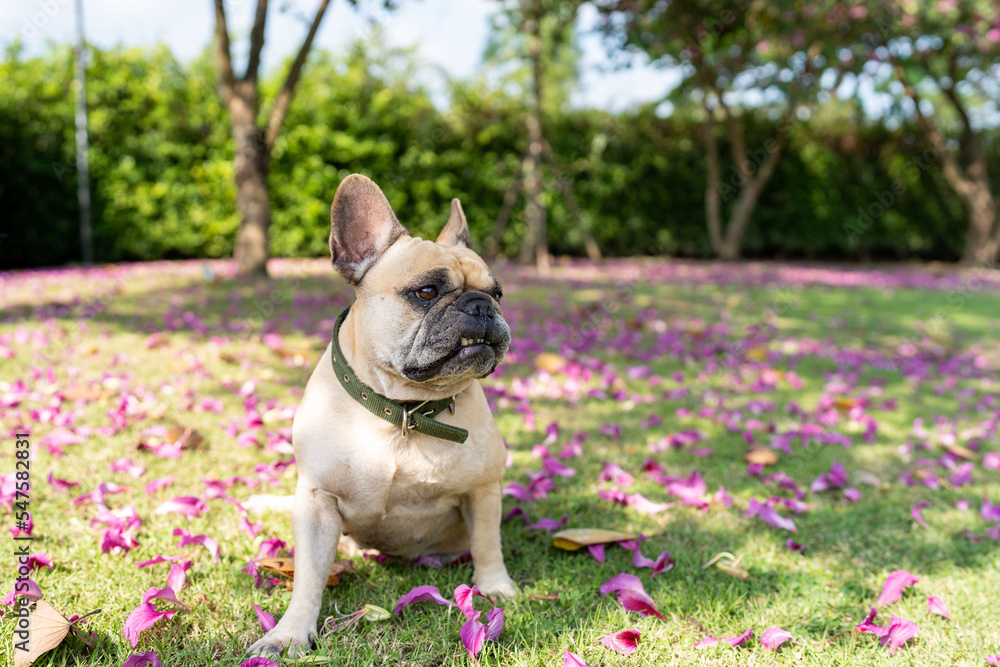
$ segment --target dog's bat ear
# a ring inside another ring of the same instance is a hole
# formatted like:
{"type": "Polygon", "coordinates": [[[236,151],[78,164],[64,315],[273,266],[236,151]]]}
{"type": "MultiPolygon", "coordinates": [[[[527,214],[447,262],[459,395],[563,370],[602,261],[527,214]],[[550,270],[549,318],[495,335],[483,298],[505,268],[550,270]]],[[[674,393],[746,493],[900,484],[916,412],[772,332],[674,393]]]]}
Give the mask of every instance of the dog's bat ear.
{"type": "Polygon", "coordinates": [[[465,215],[459,200],[456,198],[451,201],[451,210],[449,219],[445,226],[437,238],[436,243],[444,245],[460,246],[466,248],[471,248],[471,237],[465,215]]]}
{"type": "Polygon", "coordinates": [[[409,232],[398,221],[388,201],[379,187],[367,177],[359,174],[351,174],[339,184],[331,209],[331,228],[330,245],[333,263],[337,271],[353,285],[357,285],[371,266],[393,243],[409,232]]]}

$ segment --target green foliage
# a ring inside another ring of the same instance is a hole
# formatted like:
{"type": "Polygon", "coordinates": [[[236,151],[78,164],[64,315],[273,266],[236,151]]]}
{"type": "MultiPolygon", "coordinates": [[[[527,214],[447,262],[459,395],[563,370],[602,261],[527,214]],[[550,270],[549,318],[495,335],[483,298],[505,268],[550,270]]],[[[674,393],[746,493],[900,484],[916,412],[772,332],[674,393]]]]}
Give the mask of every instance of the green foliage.
{"type": "MultiPolygon", "coordinates": [[[[340,180],[350,172],[365,172],[382,186],[401,220],[418,235],[434,238],[446,219],[450,198],[461,198],[477,245],[489,236],[525,148],[521,99],[483,79],[451,82],[449,109],[436,108],[427,92],[413,84],[412,54],[374,48],[368,43],[337,57],[318,51],[311,56],[275,151],[270,176],[273,217],[271,248],[275,256],[319,256],[327,253],[329,204],[340,180]]],[[[97,261],[230,256],[238,220],[235,210],[230,130],[214,88],[215,76],[208,53],[183,67],[164,48],[149,50],[92,50],[88,87],[95,252],[97,261]]],[[[907,127],[891,131],[879,125],[863,125],[837,111],[794,124],[785,154],[759,205],[745,239],[746,255],[812,258],[958,258],[965,229],[960,202],[943,180],[938,163],[918,164],[926,144],[907,127]],[[891,204],[868,222],[863,212],[875,209],[896,181],[891,204]]],[[[607,255],[671,254],[710,257],[704,214],[705,164],[703,127],[681,109],[664,119],[649,108],[618,114],[553,105],[545,114],[545,132],[597,240],[607,255]]],[[[6,238],[0,240],[0,264],[4,267],[62,264],[79,256],[72,90],[71,51],[59,47],[40,58],[22,58],[14,47],[0,65],[0,144],[0,208],[4,213],[6,238]]],[[[552,178],[547,180],[551,248],[558,254],[582,254],[582,236],[552,178]]],[[[758,151],[775,131],[764,112],[746,118],[746,148],[758,151]]],[[[525,226],[520,201],[500,243],[503,253],[516,253],[525,226]]],[[[725,137],[720,134],[723,182],[733,177],[725,137]]],[[[985,131],[983,143],[993,164],[1000,158],[1000,145],[985,131]]],[[[263,83],[266,100],[280,82],[276,78],[263,83]]]]}

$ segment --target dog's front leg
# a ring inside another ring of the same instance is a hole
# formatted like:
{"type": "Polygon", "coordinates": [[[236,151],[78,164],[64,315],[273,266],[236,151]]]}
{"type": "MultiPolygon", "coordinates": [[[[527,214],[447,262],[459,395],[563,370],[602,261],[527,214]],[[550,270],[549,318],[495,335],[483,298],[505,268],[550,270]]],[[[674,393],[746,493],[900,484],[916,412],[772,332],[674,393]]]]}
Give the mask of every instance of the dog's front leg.
{"type": "Polygon", "coordinates": [[[501,502],[501,483],[497,482],[471,489],[461,504],[462,513],[469,533],[474,569],[473,580],[485,594],[502,597],[511,597],[516,595],[516,586],[509,576],[504,563],[500,536],[501,502]]]}
{"type": "Polygon", "coordinates": [[[266,654],[281,655],[288,646],[290,655],[305,652],[313,645],[316,633],[316,626],[327,578],[334,561],[342,527],[342,520],[334,499],[308,478],[299,476],[292,513],[295,546],[294,567],[294,586],[291,600],[285,613],[275,627],[246,651],[251,654],[266,654]]]}

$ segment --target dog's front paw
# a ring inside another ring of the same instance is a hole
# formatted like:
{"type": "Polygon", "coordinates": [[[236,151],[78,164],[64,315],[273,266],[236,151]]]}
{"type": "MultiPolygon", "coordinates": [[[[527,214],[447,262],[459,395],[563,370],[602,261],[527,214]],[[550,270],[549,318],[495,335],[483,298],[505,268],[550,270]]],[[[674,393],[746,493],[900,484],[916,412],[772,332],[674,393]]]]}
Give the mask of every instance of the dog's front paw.
{"type": "Polygon", "coordinates": [[[292,631],[283,629],[279,623],[263,637],[248,648],[246,653],[250,655],[271,656],[280,657],[284,655],[287,647],[289,656],[300,656],[315,647],[315,633],[308,630],[304,631],[292,631]]]}
{"type": "Polygon", "coordinates": [[[501,599],[517,597],[518,593],[518,589],[513,581],[505,571],[500,574],[488,577],[483,577],[481,581],[476,581],[477,585],[483,593],[493,598],[501,599]]]}

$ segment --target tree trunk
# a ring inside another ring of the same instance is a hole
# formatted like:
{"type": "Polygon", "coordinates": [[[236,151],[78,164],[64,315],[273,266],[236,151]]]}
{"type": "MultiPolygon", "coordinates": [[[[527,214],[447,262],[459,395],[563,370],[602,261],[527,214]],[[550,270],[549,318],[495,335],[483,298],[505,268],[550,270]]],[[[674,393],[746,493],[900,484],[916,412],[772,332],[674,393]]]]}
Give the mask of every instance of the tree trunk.
{"type": "Polygon", "coordinates": [[[267,185],[268,171],[266,156],[259,155],[236,160],[236,207],[241,219],[241,224],[237,234],[234,253],[239,275],[245,277],[267,277],[268,244],[270,220],[270,210],[267,185]]]}
{"type": "Polygon", "coordinates": [[[969,183],[964,201],[969,227],[961,263],[975,265],[995,265],[1000,257],[1000,222],[997,218],[996,204],[990,191],[989,183],[983,179],[977,178],[969,183]]]}
{"type": "Polygon", "coordinates": [[[529,111],[526,121],[529,138],[528,159],[525,164],[524,185],[525,184],[527,205],[526,209],[527,227],[520,257],[521,263],[530,263],[533,259],[541,276],[548,275],[550,265],[547,241],[546,213],[542,200],[543,188],[542,165],[543,138],[541,124],[542,75],[540,21],[542,14],[539,0],[533,0],[531,16],[525,21],[525,29],[528,34],[529,56],[532,63],[532,89],[529,101],[529,111]]]}
{"type": "Polygon", "coordinates": [[[255,103],[238,94],[231,102],[232,125],[236,149],[234,161],[236,193],[236,207],[241,219],[234,250],[239,277],[267,277],[268,244],[270,220],[270,206],[268,194],[268,179],[270,155],[263,130],[258,127],[255,117],[255,103]]]}
{"type": "Polygon", "coordinates": [[[723,107],[726,112],[731,140],[734,145],[734,158],[737,179],[723,186],[720,177],[718,148],[714,131],[713,110],[705,103],[708,174],[705,197],[706,218],[710,242],[713,250],[720,259],[730,261],[740,259],[743,240],[760,196],[773,174],[780,159],[787,136],[787,116],[782,118],[776,138],[767,140],[761,150],[755,152],[755,161],[763,161],[755,166],[744,146],[742,130],[727,108],[723,107]],[[724,232],[721,223],[721,208],[724,186],[726,195],[738,191],[737,199],[732,209],[724,232]]]}
{"type": "Polygon", "coordinates": [[[268,195],[268,180],[270,157],[293,97],[303,67],[330,0],[321,0],[308,32],[291,66],[264,127],[258,127],[259,103],[257,81],[261,52],[264,42],[268,0],[258,0],[251,36],[247,68],[243,76],[237,79],[233,70],[224,0],[214,0],[215,16],[215,64],[218,76],[218,89],[221,99],[229,109],[235,146],[234,162],[236,191],[236,208],[242,220],[233,251],[240,277],[267,277],[268,239],[270,220],[270,207],[268,195]]]}
{"type": "Polygon", "coordinates": [[[705,126],[706,138],[706,149],[708,165],[708,175],[705,193],[706,222],[708,230],[711,247],[716,256],[721,256],[723,251],[723,244],[721,228],[720,202],[721,194],[720,187],[718,147],[715,135],[714,111],[705,103],[706,120],[705,126]]]}

